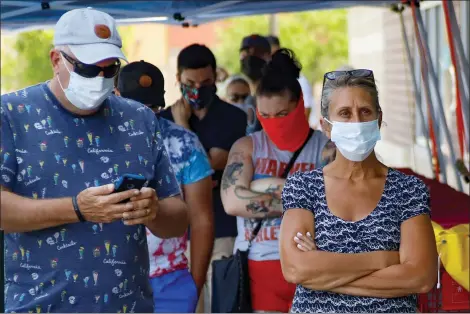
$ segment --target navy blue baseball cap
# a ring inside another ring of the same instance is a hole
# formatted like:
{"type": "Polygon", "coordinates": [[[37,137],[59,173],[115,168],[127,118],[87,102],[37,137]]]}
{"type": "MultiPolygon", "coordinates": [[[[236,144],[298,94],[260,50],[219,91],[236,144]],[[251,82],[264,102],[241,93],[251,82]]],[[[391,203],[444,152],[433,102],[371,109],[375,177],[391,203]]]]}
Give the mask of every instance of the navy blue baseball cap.
{"type": "Polygon", "coordinates": [[[152,107],[165,107],[164,92],[165,94],[164,85],[164,77],[161,71],[154,65],[144,61],[130,63],[121,69],[118,79],[117,87],[122,97],[132,99],[152,107]]]}
{"type": "Polygon", "coordinates": [[[253,34],[243,38],[240,49],[240,51],[251,48],[255,48],[259,50],[260,52],[265,53],[271,53],[271,46],[267,38],[258,34],[253,34]]]}

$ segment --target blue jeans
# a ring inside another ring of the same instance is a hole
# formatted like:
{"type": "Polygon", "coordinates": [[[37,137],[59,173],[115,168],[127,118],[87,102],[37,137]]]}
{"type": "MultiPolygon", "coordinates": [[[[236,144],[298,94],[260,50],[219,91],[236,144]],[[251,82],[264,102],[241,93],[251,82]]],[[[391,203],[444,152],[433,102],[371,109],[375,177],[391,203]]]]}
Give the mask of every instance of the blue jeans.
{"type": "Polygon", "coordinates": [[[194,313],[195,311],[198,300],[197,289],[191,274],[188,269],[183,270],[178,270],[159,277],[150,278],[150,283],[153,289],[154,309],[154,313],[194,313]]]}

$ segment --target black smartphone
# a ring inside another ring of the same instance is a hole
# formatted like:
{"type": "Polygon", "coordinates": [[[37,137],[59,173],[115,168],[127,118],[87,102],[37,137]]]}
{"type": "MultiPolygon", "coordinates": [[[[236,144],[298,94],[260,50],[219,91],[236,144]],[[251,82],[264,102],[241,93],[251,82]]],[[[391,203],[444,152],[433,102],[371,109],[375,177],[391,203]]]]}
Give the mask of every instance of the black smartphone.
{"type": "MultiPolygon", "coordinates": [[[[135,189],[139,190],[147,186],[149,182],[144,176],[131,174],[124,174],[114,183],[115,187],[115,188],[113,193],[117,193],[122,192],[129,190],[135,189]]],[[[128,201],[128,199],[123,201],[120,203],[124,203],[128,201]]]]}

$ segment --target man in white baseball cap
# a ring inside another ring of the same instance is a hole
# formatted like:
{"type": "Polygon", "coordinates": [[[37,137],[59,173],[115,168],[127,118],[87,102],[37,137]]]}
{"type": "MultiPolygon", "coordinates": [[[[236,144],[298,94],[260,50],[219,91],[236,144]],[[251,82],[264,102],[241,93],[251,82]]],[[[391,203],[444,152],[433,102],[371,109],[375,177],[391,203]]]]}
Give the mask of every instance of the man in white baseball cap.
{"type": "Polygon", "coordinates": [[[69,11],[60,18],[55,27],[54,44],[56,46],[68,45],[71,51],[76,57],[80,61],[87,64],[93,64],[106,59],[117,58],[127,60],[121,50],[122,46],[122,41],[117,30],[115,21],[109,14],[89,8],[69,11]]]}
{"type": "Polygon", "coordinates": [[[146,238],[146,229],[162,239],[183,236],[188,226],[187,208],[179,196],[180,190],[166,152],[160,130],[159,122],[151,110],[137,102],[112,95],[114,80],[120,69],[120,59],[126,59],[121,51],[122,44],[113,18],[107,14],[93,9],[77,9],[64,14],[57,23],[54,44],[50,57],[54,73],[52,80],[1,97],[1,130],[0,179],[2,204],[1,227],[5,232],[5,312],[63,312],[95,313],[102,312],[154,312],[151,288],[149,284],[149,260],[146,238]],[[144,182],[142,189],[135,189],[131,180],[117,193],[123,174],[144,182]]]}

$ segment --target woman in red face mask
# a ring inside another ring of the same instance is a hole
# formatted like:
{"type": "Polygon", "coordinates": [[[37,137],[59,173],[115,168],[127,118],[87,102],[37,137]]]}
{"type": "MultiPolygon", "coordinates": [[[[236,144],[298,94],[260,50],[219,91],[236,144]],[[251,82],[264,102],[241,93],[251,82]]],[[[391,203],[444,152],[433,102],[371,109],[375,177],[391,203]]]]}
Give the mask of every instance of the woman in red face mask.
{"type": "Polygon", "coordinates": [[[249,250],[249,271],[253,311],[287,312],[294,296],[295,285],[287,283],[283,277],[280,262],[278,242],[282,208],[280,197],[286,176],[297,171],[310,171],[329,162],[334,156],[335,149],[323,133],[311,130],[306,117],[301,89],[298,79],[301,68],[292,51],[287,49],[281,49],[273,55],[271,60],[266,66],[256,92],[257,116],[264,129],[239,140],[232,146],[222,181],[221,196],[226,213],[237,216],[238,234],[235,245],[235,250],[249,250]]]}

